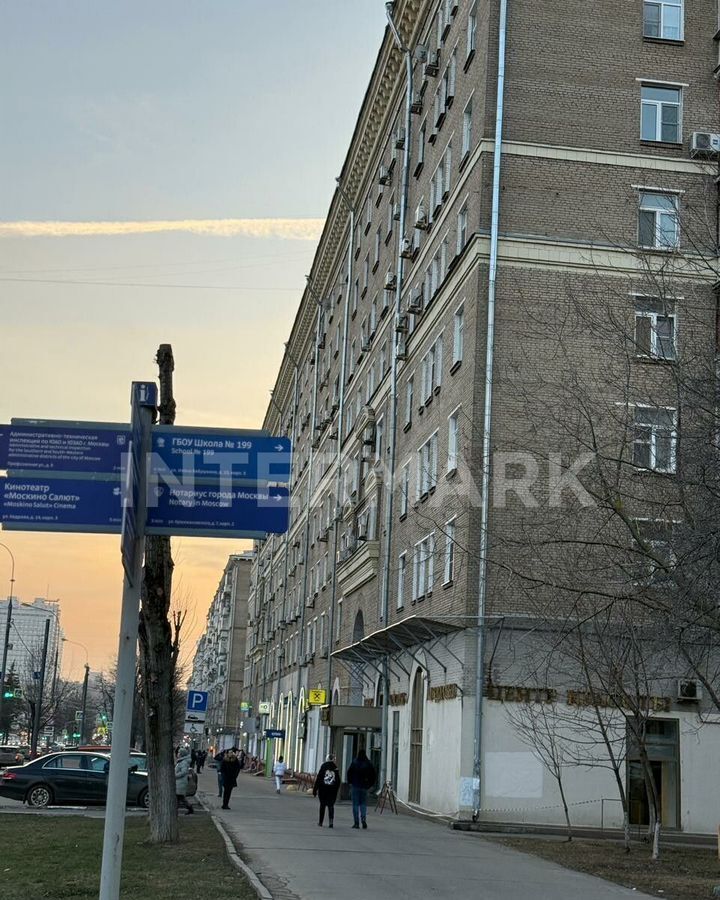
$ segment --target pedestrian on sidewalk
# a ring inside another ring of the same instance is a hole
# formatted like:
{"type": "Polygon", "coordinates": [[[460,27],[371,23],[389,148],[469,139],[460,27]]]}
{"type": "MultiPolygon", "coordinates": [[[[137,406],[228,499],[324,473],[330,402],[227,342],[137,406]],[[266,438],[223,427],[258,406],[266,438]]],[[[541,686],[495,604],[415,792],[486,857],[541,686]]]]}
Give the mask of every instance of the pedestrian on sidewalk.
{"type": "Polygon", "coordinates": [[[374,786],[377,778],[376,772],[374,767],[368,758],[364,749],[361,749],[347,771],[347,780],[351,787],[353,817],[354,823],[352,827],[357,830],[362,822],[362,829],[367,829],[366,817],[367,813],[367,794],[369,789],[374,786]]]}
{"type": "Polygon", "coordinates": [[[229,802],[232,791],[237,786],[237,778],[240,771],[240,767],[238,759],[234,752],[231,750],[225,753],[221,766],[221,770],[223,782],[223,798],[222,809],[230,809],[229,802]]]}
{"type": "Polygon", "coordinates": [[[340,775],[334,754],[329,754],[317,773],[313,789],[313,796],[318,796],[320,805],[318,826],[322,828],[326,807],[328,812],[329,828],[333,828],[334,816],[334,809],[340,782],[340,775]]]}
{"type": "Polygon", "coordinates": [[[278,759],[273,768],[273,774],[275,778],[276,791],[279,795],[281,791],[282,780],[287,770],[287,766],[282,755],[278,759]]]}
{"type": "Polygon", "coordinates": [[[188,747],[181,747],[178,752],[178,756],[175,768],[175,781],[177,806],[184,805],[188,815],[194,813],[194,809],[188,800],[186,795],[188,787],[189,776],[191,760],[190,759],[190,751],[188,747]]]}
{"type": "Polygon", "coordinates": [[[218,797],[222,797],[223,793],[223,787],[222,764],[226,751],[222,750],[216,754],[213,758],[216,764],[218,788],[218,797]]]}

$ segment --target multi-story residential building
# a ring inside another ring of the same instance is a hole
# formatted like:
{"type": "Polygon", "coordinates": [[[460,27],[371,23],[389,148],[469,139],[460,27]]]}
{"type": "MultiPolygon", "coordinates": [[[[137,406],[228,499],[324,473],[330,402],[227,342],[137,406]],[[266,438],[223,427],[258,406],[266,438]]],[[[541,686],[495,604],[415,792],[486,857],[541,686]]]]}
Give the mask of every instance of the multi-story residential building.
{"type": "MultiPolygon", "coordinates": [[[[13,672],[21,684],[32,684],[41,668],[45,629],[45,625],[49,620],[48,645],[46,660],[46,686],[56,679],[62,664],[62,646],[64,634],[60,625],[60,613],[59,604],[42,598],[37,598],[31,603],[22,602],[13,596],[6,671],[13,672]]],[[[0,602],[0,635],[4,638],[10,599],[0,602]]]]}
{"type": "Polygon", "coordinates": [[[247,608],[250,585],[250,576],[254,555],[252,551],[230,555],[208,613],[206,628],[197,645],[189,688],[209,693],[207,714],[203,737],[199,744],[219,749],[239,743],[243,717],[240,706],[243,694],[246,645],[247,608]]]}
{"type": "MultiPolygon", "coordinates": [[[[250,593],[246,697],[266,727],[283,728],[286,736],[272,747],[298,769],[313,770],[330,744],[345,765],[359,746],[366,746],[402,801],[460,817],[562,821],[559,790],[518,725],[518,716],[544,703],[556,713],[599,704],[579,699],[580,672],[554,669],[538,635],[557,632],[579,600],[572,583],[583,584],[582,597],[606,595],[621,569],[591,568],[577,548],[619,511],[634,524],[635,547],[659,547],[657,499],[675,476],[678,412],[671,395],[676,352],[702,347],[714,353],[717,175],[717,0],[612,0],[600,9],[577,2],[533,4],[522,0],[396,0],[274,388],[264,428],[294,438],[293,503],[289,533],[258,543],[250,593]],[[574,471],[567,455],[611,445],[617,460],[634,467],[630,501],[579,515],[576,503],[556,502],[574,471]],[[309,703],[313,688],[326,691],[324,707],[309,703]],[[544,483],[533,477],[538,460],[545,462],[544,483]],[[683,341],[676,341],[677,322],[685,321],[683,341]]],[[[712,831],[719,790],[688,781],[685,773],[701,769],[715,738],[709,728],[696,740],[699,710],[669,686],[688,671],[677,668],[645,690],[644,707],[658,712],[647,727],[649,758],[665,825],[712,831]]],[[[568,773],[565,789],[582,823],[600,824],[601,798],[617,790],[603,749],[568,773]]],[[[647,814],[632,741],[624,732],[617,738],[634,822],[647,814]]],[[[610,731],[625,719],[620,702],[610,731]]]]}

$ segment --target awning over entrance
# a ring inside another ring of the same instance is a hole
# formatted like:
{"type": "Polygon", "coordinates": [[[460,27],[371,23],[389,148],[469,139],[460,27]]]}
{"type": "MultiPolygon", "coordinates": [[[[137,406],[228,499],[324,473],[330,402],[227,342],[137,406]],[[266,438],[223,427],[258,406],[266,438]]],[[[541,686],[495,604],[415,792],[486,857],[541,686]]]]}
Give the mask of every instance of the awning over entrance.
{"type": "Polygon", "coordinates": [[[333,652],[331,656],[343,662],[350,663],[376,665],[379,660],[388,657],[396,657],[421,645],[432,644],[451,633],[463,630],[464,626],[461,622],[446,622],[421,616],[413,615],[372,633],[362,639],[333,652]]]}

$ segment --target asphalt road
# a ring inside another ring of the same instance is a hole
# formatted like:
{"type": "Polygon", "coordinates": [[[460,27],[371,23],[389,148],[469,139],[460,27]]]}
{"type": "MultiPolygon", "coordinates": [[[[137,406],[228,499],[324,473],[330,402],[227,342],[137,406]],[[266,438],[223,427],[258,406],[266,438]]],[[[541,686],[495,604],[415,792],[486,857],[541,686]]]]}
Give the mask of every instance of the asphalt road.
{"type": "Polygon", "coordinates": [[[617,900],[624,898],[650,900],[649,896],[576,872],[489,841],[476,834],[451,831],[446,825],[405,815],[378,814],[369,808],[368,830],[353,830],[350,804],[337,805],[334,830],[317,827],[318,802],[310,794],[287,791],[278,796],[268,779],[242,774],[227,811],[220,810],[221,801],[217,796],[215,770],[209,769],[200,776],[200,799],[225,826],[243,857],[278,900],[368,900],[436,900],[440,898],[471,897],[475,900],[617,900]]]}

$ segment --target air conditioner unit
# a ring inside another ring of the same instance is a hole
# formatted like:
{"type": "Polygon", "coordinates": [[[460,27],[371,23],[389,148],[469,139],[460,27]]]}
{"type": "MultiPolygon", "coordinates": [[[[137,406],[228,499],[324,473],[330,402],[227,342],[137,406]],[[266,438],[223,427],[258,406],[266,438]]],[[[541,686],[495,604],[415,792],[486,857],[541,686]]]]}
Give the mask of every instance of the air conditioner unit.
{"type": "Polygon", "coordinates": [[[405,236],[402,240],[401,245],[400,255],[402,258],[409,259],[414,255],[413,243],[411,239],[405,236]]]}
{"type": "Polygon", "coordinates": [[[400,219],[400,205],[396,203],[393,208],[393,220],[395,221],[399,221],[400,219]]]}
{"type": "Polygon", "coordinates": [[[702,687],[700,683],[695,680],[682,679],[677,681],[677,702],[691,703],[698,702],[702,699],[702,687]]]}
{"type": "Polygon", "coordinates": [[[322,350],[325,349],[326,343],[326,338],[324,334],[320,337],[320,338],[318,342],[318,349],[322,350]]]}
{"type": "Polygon", "coordinates": [[[700,154],[707,155],[717,154],[720,150],[720,134],[716,133],[696,132],[692,134],[691,149],[691,155],[695,156],[700,154]]]}
{"type": "Polygon", "coordinates": [[[408,313],[419,314],[423,312],[423,296],[421,290],[418,288],[414,288],[411,293],[407,306],[408,313]]]}
{"type": "Polygon", "coordinates": [[[385,289],[390,290],[394,289],[396,285],[396,277],[394,271],[391,269],[389,269],[386,274],[385,283],[385,289]]]}
{"type": "Polygon", "coordinates": [[[439,55],[437,51],[433,51],[428,54],[424,67],[424,74],[430,77],[434,77],[438,75],[439,67],[439,55]]]}
{"type": "Polygon", "coordinates": [[[405,129],[403,126],[399,126],[395,134],[395,149],[403,149],[405,144],[405,129]]]}
{"type": "Polygon", "coordinates": [[[429,222],[426,208],[422,205],[420,205],[416,208],[415,217],[415,228],[425,230],[429,227],[429,222]]]}
{"type": "Polygon", "coordinates": [[[381,185],[389,185],[391,181],[391,175],[387,167],[381,166],[379,170],[378,180],[381,185]]]}
{"type": "Polygon", "coordinates": [[[397,315],[395,323],[395,331],[402,334],[406,333],[408,329],[408,325],[407,316],[403,315],[397,315]]]}
{"type": "Polygon", "coordinates": [[[321,658],[326,659],[328,658],[329,654],[329,649],[328,645],[324,645],[321,650],[320,653],[321,658]]]}
{"type": "Polygon", "coordinates": [[[365,352],[369,351],[371,348],[371,339],[368,337],[363,337],[361,344],[362,351],[365,352]]]}
{"type": "Polygon", "coordinates": [[[410,107],[411,113],[416,114],[420,114],[422,111],[422,99],[421,95],[414,95],[410,107]]]}

